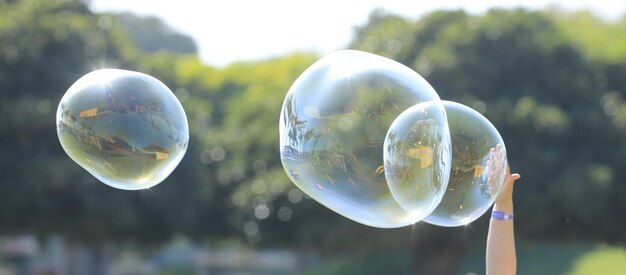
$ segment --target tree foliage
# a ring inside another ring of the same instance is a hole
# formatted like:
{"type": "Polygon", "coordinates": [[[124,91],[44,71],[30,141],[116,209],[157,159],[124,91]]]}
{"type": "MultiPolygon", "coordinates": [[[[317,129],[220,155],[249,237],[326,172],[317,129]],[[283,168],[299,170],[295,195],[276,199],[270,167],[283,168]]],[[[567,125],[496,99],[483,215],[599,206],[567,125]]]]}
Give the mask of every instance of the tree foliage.
{"type": "Polygon", "coordinates": [[[197,54],[197,46],[191,37],[179,33],[163,23],[160,19],[153,17],[142,17],[129,13],[121,13],[117,14],[113,14],[109,17],[103,15],[99,20],[99,24],[104,26],[113,24],[117,24],[124,32],[128,34],[130,40],[141,50],[150,53],[160,51],[166,51],[181,54],[197,54]]]}
{"type": "MultiPolygon", "coordinates": [[[[549,16],[545,13],[520,10],[493,10],[482,16],[473,16],[460,12],[436,12],[416,21],[410,34],[414,41],[401,47],[411,49],[408,54],[400,53],[389,56],[411,67],[425,76],[443,99],[457,101],[481,110],[494,124],[504,137],[511,166],[524,176],[517,193],[518,215],[526,221],[520,225],[522,233],[539,238],[584,238],[593,240],[624,241],[615,229],[624,227],[623,221],[614,219],[625,204],[616,194],[624,194],[625,188],[619,183],[622,147],[620,119],[621,99],[626,89],[621,76],[624,62],[617,58],[626,52],[625,48],[609,43],[587,44],[585,33],[598,39],[612,39],[609,33],[625,33],[623,22],[605,22],[586,13],[575,14],[564,17],[549,16]],[[612,225],[601,229],[597,228],[598,223],[612,225]],[[582,33],[577,26],[586,28],[582,33]],[[607,60],[608,54],[616,59],[607,60]]],[[[356,49],[370,49],[369,41],[379,39],[360,34],[352,43],[356,49]]],[[[385,24],[375,23],[369,33],[384,33],[385,24]]],[[[398,19],[391,17],[386,19],[377,18],[374,22],[398,19]]],[[[387,41],[401,38],[392,36],[383,38],[387,41]]]]}
{"type": "MultiPolygon", "coordinates": [[[[0,2],[0,229],[0,234],[27,231],[41,234],[60,233],[82,239],[163,241],[178,233],[211,242],[236,237],[253,244],[328,249],[340,247],[386,247],[408,245],[407,238],[433,249],[448,235],[450,247],[476,239],[455,231],[421,225],[409,229],[381,230],[367,228],[340,217],[307,198],[286,178],[278,156],[278,117],[284,95],[298,75],[319,57],[312,54],[293,54],[253,63],[235,63],[221,70],[202,64],[195,55],[179,55],[180,50],[154,52],[141,44],[151,41],[114,22],[120,18],[94,14],[79,1],[23,1],[0,2]],[[149,190],[134,192],[116,190],[98,182],[65,155],[55,135],[54,110],[65,90],[83,74],[105,66],[144,71],[160,79],[174,91],[186,110],[191,132],[190,148],[178,168],[166,181],[149,190]],[[254,214],[259,208],[268,209],[270,216],[261,218],[254,214]],[[427,242],[430,237],[439,243],[427,242]]],[[[619,46],[626,31],[625,21],[605,22],[587,13],[561,15],[521,10],[492,10],[480,17],[459,11],[435,12],[415,21],[378,11],[372,14],[368,23],[358,28],[349,47],[369,51],[398,60],[423,75],[443,98],[463,103],[478,110],[493,122],[504,138],[512,168],[524,175],[516,190],[516,214],[523,222],[518,225],[521,239],[572,239],[624,243],[626,220],[619,218],[626,209],[626,188],[620,181],[626,172],[620,165],[626,161],[626,99],[626,47],[619,46]]],[[[479,220],[472,236],[484,237],[485,220],[479,220]]],[[[161,31],[158,41],[170,40],[173,34],[161,31]]]]}

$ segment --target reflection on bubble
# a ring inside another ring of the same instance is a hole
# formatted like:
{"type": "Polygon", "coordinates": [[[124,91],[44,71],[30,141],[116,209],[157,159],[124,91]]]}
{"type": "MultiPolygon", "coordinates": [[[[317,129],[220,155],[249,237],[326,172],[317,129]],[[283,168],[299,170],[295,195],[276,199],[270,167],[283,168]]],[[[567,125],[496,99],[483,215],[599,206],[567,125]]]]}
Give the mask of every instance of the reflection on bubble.
{"type": "Polygon", "coordinates": [[[447,190],[441,202],[432,214],[424,219],[425,222],[441,226],[459,226],[468,224],[483,215],[493,203],[504,181],[507,168],[506,153],[502,138],[494,126],[483,116],[476,111],[464,105],[448,101],[442,101],[447,115],[451,138],[452,150],[452,166],[447,190]]]}
{"type": "Polygon", "coordinates": [[[92,72],[81,78],[69,88],[59,104],[56,117],[57,131],[60,142],[65,151],[72,159],[102,182],[119,189],[134,190],[148,188],[161,182],[174,170],[186,152],[189,138],[187,119],[180,103],[169,89],[162,83],[153,77],[137,72],[113,69],[105,69],[92,72]]]}
{"type": "Polygon", "coordinates": [[[294,83],[287,94],[281,111],[280,124],[280,138],[281,158],[285,171],[293,182],[307,195],[334,211],[348,218],[367,225],[386,228],[406,226],[415,222],[415,217],[399,205],[392,196],[385,180],[383,156],[383,143],[389,126],[402,111],[420,102],[440,100],[433,88],[418,74],[401,64],[379,56],[359,51],[348,50],[335,52],[319,60],[304,72],[294,83]]]}
{"type": "Polygon", "coordinates": [[[447,187],[451,164],[451,151],[450,138],[445,111],[439,101],[431,101],[418,104],[406,110],[398,116],[390,127],[385,140],[384,147],[385,176],[394,199],[416,219],[420,220],[430,214],[440,202],[447,187]]]}

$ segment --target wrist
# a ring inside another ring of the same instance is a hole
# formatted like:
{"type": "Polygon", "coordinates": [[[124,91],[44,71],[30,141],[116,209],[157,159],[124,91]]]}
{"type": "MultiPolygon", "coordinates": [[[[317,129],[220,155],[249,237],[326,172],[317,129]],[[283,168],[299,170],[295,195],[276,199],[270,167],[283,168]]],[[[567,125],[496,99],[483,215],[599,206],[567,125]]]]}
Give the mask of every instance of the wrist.
{"type": "Polygon", "coordinates": [[[497,202],[494,204],[493,211],[500,211],[511,214],[513,213],[513,203],[511,202],[497,202]]]}
{"type": "Polygon", "coordinates": [[[501,221],[506,220],[513,220],[514,216],[512,213],[507,213],[500,211],[493,210],[491,216],[492,220],[497,220],[501,221]]]}

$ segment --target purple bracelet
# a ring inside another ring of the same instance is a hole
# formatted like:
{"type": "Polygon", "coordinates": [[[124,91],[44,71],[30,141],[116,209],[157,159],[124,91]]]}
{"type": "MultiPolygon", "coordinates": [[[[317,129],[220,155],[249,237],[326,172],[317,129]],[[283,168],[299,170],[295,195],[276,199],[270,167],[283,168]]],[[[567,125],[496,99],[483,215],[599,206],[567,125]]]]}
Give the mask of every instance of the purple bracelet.
{"type": "Polygon", "coordinates": [[[513,214],[507,214],[501,211],[492,211],[492,213],[491,218],[495,220],[513,220],[514,216],[513,214]]]}

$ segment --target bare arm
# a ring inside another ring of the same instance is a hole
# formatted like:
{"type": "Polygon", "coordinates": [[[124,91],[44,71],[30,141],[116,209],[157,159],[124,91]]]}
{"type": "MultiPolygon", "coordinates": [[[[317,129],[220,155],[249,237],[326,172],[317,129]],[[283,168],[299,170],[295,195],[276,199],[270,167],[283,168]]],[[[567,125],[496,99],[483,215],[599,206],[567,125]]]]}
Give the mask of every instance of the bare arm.
{"type": "MultiPolygon", "coordinates": [[[[491,219],[489,227],[489,231],[487,241],[486,264],[486,275],[501,275],[516,274],[516,257],[514,237],[514,224],[512,219],[504,220],[497,220],[491,219]]],[[[500,193],[497,198],[493,208],[494,211],[501,211],[507,214],[513,214],[513,202],[512,197],[514,181],[520,178],[520,174],[511,174],[507,171],[506,177],[500,193]]]]}

